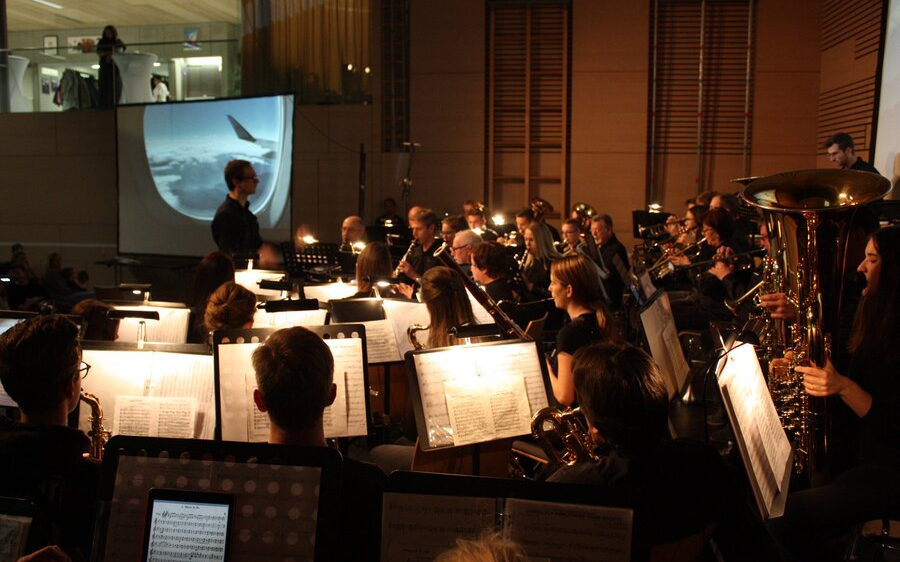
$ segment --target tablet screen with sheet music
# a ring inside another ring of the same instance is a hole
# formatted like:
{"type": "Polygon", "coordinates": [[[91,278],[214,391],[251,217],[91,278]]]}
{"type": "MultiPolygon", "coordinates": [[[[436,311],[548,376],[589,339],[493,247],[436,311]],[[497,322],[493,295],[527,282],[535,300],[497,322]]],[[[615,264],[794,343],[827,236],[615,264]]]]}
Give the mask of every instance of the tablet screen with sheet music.
{"type": "Polygon", "coordinates": [[[209,562],[225,562],[228,558],[228,545],[234,500],[234,495],[164,489],[150,489],[148,501],[142,562],[166,562],[174,560],[185,560],[209,562]]]}

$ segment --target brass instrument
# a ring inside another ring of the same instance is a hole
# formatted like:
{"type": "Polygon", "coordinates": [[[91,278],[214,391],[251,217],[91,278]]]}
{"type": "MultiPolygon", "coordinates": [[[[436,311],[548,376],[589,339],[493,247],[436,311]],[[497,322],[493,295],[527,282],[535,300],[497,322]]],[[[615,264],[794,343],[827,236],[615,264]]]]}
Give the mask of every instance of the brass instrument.
{"type": "Polygon", "coordinates": [[[675,266],[673,272],[684,271],[699,268],[710,267],[719,262],[734,265],[736,271],[742,271],[750,269],[754,266],[752,256],[766,252],[761,247],[750,251],[724,256],[717,256],[713,259],[697,262],[684,266],[675,266]]]}
{"type": "Polygon", "coordinates": [[[750,181],[740,194],[745,201],[761,210],[770,234],[769,254],[782,281],[775,291],[785,293],[797,309],[797,319],[790,338],[785,338],[784,347],[793,354],[788,367],[774,366],[769,375],[769,388],[785,429],[793,435],[796,444],[795,471],[805,476],[814,487],[829,480],[833,460],[830,442],[828,399],[809,396],[804,390],[802,377],[793,370],[796,365],[825,365],[829,335],[833,345],[844,346],[838,329],[844,302],[845,273],[851,273],[862,258],[866,235],[852,222],[859,206],[881,199],[890,191],[890,182],[879,175],[846,170],[804,170],[773,175],[750,181]]]}
{"type": "Polygon", "coordinates": [[[683,255],[687,253],[698,249],[707,240],[705,236],[692,244],[680,249],[678,249],[670,253],[666,253],[653,265],[647,271],[654,279],[661,280],[675,270],[675,266],[671,264],[670,259],[678,255],[683,255]]]}
{"type": "Polygon", "coordinates": [[[418,341],[416,334],[417,332],[422,331],[429,330],[430,326],[425,326],[418,324],[412,324],[407,329],[407,336],[409,341],[415,350],[422,350],[426,348],[425,344],[418,341]]]}
{"type": "Polygon", "coordinates": [[[99,399],[94,395],[83,391],[80,396],[80,400],[86,403],[91,408],[91,413],[89,417],[89,421],[91,428],[88,434],[90,441],[89,454],[91,458],[98,460],[102,460],[105,445],[111,435],[110,431],[105,429],[103,425],[103,411],[99,399]]]}
{"type": "Polygon", "coordinates": [[[660,236],[665,232],[667,227],[674,225],[682,225],[690,219],[684,218],[676,220],[645,226],[638,226],[638,233],[640,237],[655,237],[660,236]]]}
{"type": "Polygon", "coordinates": [[[553,212],[554,210],[553,206],[547,201],[537,196],[530,201],[530,208],[534,214],[536,221],[540,222],[545,214],[553,212]]]}
{"type": "Polygon", "coordinates": [[[577,203],[572,207],[570,216],[579,220],[581,224],[581,230],[590,232],[590,227],[592,219],[597,213],[596,209],[590,205],[582,202],[583,203],[577,203]]]}
{"type": "Polygon", "coordinates": [[[537,412],[531,421],[532,435],[547,455],[550,464],[557,466],[570,466],[580,462],[595,461],[600,459],[594,451],[594,445],[589,433],[587,420],[580,408],[562,410],[552,407],[546,407],[537,412]],[[564,447],[562,452],[558,451],[549,437],[550,432],[557,434],[564,447]]]}
{"type": "Polygon", "coordinates": [[[737,316],[739,307],[746,301],[751,298],[755,298],[759,296],[759,292],[765,283],[765,279],[761,279],[757,284],[752,287],[741,296],[735,299],[727,299],[723,302],[725,306],[733,315],[737,316]]]}

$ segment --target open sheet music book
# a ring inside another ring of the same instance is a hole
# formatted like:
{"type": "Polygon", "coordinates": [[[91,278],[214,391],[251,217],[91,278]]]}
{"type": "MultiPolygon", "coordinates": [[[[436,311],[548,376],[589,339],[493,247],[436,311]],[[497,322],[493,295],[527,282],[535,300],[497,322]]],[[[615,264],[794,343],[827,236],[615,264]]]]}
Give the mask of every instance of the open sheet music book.
{"type": "Polygon", "coordinates": [[[529,434],[533,415],[548,405],[548,391],[544,373],[545,365],[540,354],[537,342],[516,340],[504,342],[458,346],[408,353],[406,358],[421,448],[425,450],[485,442],[529,434]]]}
{"type": "Polygon", "coordinates": [[[631,509],[549,502],[510,498],[431,495],[389,492],[384,494],[382,530],[382,559],[394,562],[430,562],[440,553],[453,547],[457,537],[476,537],[486,530],[496,530],[504,537],[515,541],[523,546],[531,560],[564,560],[570,562],[625,562],[630,560],[633,513],[631,509]]]}
{"type": "MultiPolygon", "coordinates": [[[[214,393],[213,358],[205,352],[205,346],[172,346],[179,348],[197,349],[197,353],[158,351],[165,345],[156,345],[151,349],[128,349],[128,344],[95,344],[103,349],[94,348],[91,342],[86,342],[82,360],[91,365],[90,375],[82,383],[82,391],[95,395],[99,400],[103,410],[105,428],[117,434],[151,437],[167,437],[212,439],[216,422],[214,393]]],[[[81,406],[79,426],[86,433],[90,428],[90,408],[81,406]]]]}
{"type": "Polygon", "coordinates": [[[760,513],[764,519],[778,517],[783,513],[793,458],[792,450],[769,392],[753,346],[739,342],[720,359],[717,370],[719,387],[723,400],[760,513]]]}
{"type": "MultiPolygon", "coordinates": [[[[255,338],[245,337],[243,343],[219,343],[219,336],[228,332],[216,332],[215,358],[218,381],[220,404],[221,438],[227,441],[252,442],[266,442],[269,438],[269,419],[267,414],[259,411],[253,400],[253,393],[257,386],[256,376],[251,359],[253,353],[264,339],[275,330],[269,329],[240,330],[245,334],[256,334],[255,338]]],[[[326,327],[311,327],[317,332],[328,331],[339,332],[343,330],[357,334],[350,337],[331,337],[324,340],[331,351],[334,359],[334,382],[337,387],[336,400],[324,412],[324,428],[326,438],[368,435],[368,387],[364,352],[365,330],[360,324],[346,324],[326,327]]]]}

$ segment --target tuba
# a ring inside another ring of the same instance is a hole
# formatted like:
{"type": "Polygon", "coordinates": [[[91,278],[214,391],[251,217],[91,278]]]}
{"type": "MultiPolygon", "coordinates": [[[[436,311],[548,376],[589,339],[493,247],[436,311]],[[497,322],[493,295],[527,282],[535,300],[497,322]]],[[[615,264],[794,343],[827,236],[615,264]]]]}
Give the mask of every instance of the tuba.
{"type": "Polygon", "coordinates": [[[571,466],[577,463],[600,460],[594,449],[593,443],[588,431],[588,426],[586,418],[580,408],[562,410],[552,407],[546,407],[537,412],[531,421],[532,435],[547,455],[550,464],[558,467],[563,466],[571,466]],[[563,451],[557,450],[549,435],[556,434],[564,447],[563,451]]]}
{"type": "Polygon", "coordinates": [[[80,400],[86,403],[91,408],[91,413],[89,417],[89,421],[91,428],[88,434],[90,440],[89,455],[92,459],[102,460],[105,445],[110,437],[111,432],[103,427],[103,411],[98,398],[94,395],[83,391],[80,396],[80,400]]]}
{"type": "Polygon", "coordinates": [[[865,213],[859,214],[859,206],[881,199],[890,191],[890,183],[880,175],[848,170],[804,170],[773,175],[750,181],[740,194],[745,201],[761,210],[770,235],[769,255],[781,286],[769,288],[785,293],[797,310],[797,320],[789,337],[785,331],[783,349],[792,352],[790,366],[772,368],[769,377],[769,388],[785,428],[793,437],[797,449],[794,469],[815,487],[829,481],[834,460],[831,448],[829,398],[810,397],[804,390],[802,377],[794,371],[794,366],[812,363],[824,367],[829,345],[844,347],[847,343],[840,340],[839,326],[842,313],[846,312],[845,293],[852,288],[845,281],[861,260],[868,232],[856,224],[855,218],[864,219],[865,213]]]}

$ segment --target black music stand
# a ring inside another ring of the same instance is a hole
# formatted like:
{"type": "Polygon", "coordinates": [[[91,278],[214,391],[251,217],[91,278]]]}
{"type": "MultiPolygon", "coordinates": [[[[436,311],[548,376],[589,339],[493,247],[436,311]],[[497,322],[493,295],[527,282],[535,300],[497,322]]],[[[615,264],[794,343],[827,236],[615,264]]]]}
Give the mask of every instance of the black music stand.
{"type": "MultiPolygon", "coordinates": [[[[100,530],[94,546],[108,552],[110,546],[126,559],[138,559],[124,554],[131,543],[136,543],[139,557],[147,493],[151,487],[176,488],[191,491],[220,491],[232,493],[249,503],[280,503],[273,517],[262,517],[260,513],[236,511],[237,525],[257,538],[249,544],[264,544],[264,532],[280,528],[299,533],[314,531],[314,536],[301,537],[300,541],[313,539],[314,560],[331,560],[336,548],[339,519],[341,459],[339,452],[329,448],[229,442],[116,436],[106,444],[99,493],[101,507],[105,510],[98,523],[100,530]],[[133,479],[131,474],[138,466],[140,470],[133,479]],[[280,490],[280,494],[273,495],[272,489],[280,490]],[[204,478],[195,478],[199,474],[205,474],[204,478]]],[[[286,546],[280,558],[297,552],[295,547],[286,546]]],[[[232,548],[241,542],[233,539],[232,548]]],[[[111,560],[109,551],[105,559],[111,560]]]]}
{"type": "Polygon", "coordinates": [[[339,265],[338,252],[338,245],[333,243],[315,243],[296,250],[292,242],[284,242],[281,246],[286,271],[292,279],[301,279],[306,277],[310,274],[329,277],[332,271],[339,265]]]}
{"type": "Polygon", "coordinates": [[[333,300],[328,303],[331,313],[331,322],[338,323],[347,323],[373,321],[386,319],[386,314],[384,308],[382,299],[374,298],[362,298],[358,299],[347,299],[333,300]]]}

